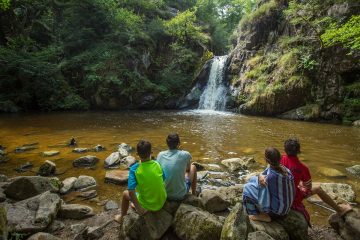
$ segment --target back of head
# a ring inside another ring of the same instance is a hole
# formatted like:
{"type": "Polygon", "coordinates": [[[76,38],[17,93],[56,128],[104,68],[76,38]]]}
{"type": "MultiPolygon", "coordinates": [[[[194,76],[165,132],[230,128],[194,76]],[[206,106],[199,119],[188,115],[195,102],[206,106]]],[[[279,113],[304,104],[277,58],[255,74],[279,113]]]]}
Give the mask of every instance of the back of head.
{"type": "Polygon", "coordinates": [[[299,139],[294,138],[290,138],[286,140],[284,144],[284,149],[287,155],[290,156],[297,156],[300,152],[300,144],[298,140],[299,139]]]}
{"type": "Polygon", "coordinates": [[[180,138],[178,134],[176,133],[172,133],[170,134],[169,134],[166,140],[167,144],[169,149],[172,150],[177,149],[180,143],[180,138]]]}
{"type": "Polygon", "coordinates": [[[268,163],[273,166],[279,166],[280,164],[281,155],[279,151],[275,148],[271,147],[268,147],[265,151],[265,158],[268,163]]]}
{"type": "Polygon", "coordinates": [[[265,150],[265,158],[268,164],[270,164],[272,168],[283,175],[287,175],[287,173],[280,164],[281,156],[280,152],[275,148],[271,147],[270,147],[265,150]]]}
{"type": "Polygon", "coordinates": [[[148,141],[144,140],[140,140],[137,145],[137,153],[141,159],[143,159],[150,158],[151,152],[151,143],[148,141]]]}

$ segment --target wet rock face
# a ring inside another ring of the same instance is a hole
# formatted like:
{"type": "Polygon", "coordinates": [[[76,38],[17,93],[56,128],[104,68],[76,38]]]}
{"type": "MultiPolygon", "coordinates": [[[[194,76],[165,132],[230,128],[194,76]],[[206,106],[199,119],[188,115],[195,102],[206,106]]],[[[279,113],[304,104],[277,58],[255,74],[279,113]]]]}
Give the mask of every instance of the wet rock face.
{"type": "MultiPolygon", "coordinates": [[[[344,119],[345,115],[351,121],[357,120],[358,112],[348,114],[343,104],[345,95],[345,87],[357,80],[352,80],[353,76],[358,76],[360,69],[359,54],[348,55],[346,50],[340,47],[325,48],[321,51],[313,51],[312,57],[317,63],[317,67],[300,72],[295,71],[282,80],[282,67],[278,64],[267,69],[266,73],[259,77],[260,67],[263,61],[251,64],[252,57],[270,54],[277,55],[279,60],[283,55],[284,48],[280,42],[285,38],[291,38],[297,36],[299,30],[302,34],[317,37],[303,26],[295,26],[291,25],[283,12],[288,6],[287,1],[276,1],[276,7],[269,7],[267,11],[261,14],[246,24],[242,24],[238,31],[238,38],[233,50],[230,54],[230,62],[228,71],[231,76],[230,83],[231,94],[235,101],[233,110],[239,112],[247,114],[273,116],[281,115],[281,118],[310,121],[338,121],[344,119]],[[265,80],[267,86],[281,79],[281,87],[277,88],[266,87],[266,91],[254,91],[250,89],[261,89],[261,82],[265,80]],[[297,78],[296,83],[289,81],[292,77],[297,78]]],[[[340,19],[345,19],[351,15],[354,8],[347,3],[330,5],[325,15],[340,19]]],[[[260,5],[271,4],[271,1],[261,1],[260,5]]]]}
{"type": "Polygon", "coordinates": [[[246,239],[247,236],[250,229],[249,228],[249,220],[247,215],[244,210],[242,203],[238,203],[232,210],[226,219],[221,233],[221,240],[241,240],[246,239]]]}

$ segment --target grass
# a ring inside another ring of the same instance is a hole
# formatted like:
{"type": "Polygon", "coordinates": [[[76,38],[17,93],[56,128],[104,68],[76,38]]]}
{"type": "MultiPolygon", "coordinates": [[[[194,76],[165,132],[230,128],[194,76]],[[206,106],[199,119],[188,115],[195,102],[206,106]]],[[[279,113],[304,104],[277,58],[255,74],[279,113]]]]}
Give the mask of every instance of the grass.
{"type": "Polygon", "coordinates": [[[278,7],[278,3],[274,0],[272,0],[268,2],[263,4],[257,9],[249,14],[245,15],[241,20],[239,23],[240,30],[241,29],[247,29],[250,25],[253,22],[257,19],[264,15],[268,15],[271,11],[276,9],[278,7]]]}

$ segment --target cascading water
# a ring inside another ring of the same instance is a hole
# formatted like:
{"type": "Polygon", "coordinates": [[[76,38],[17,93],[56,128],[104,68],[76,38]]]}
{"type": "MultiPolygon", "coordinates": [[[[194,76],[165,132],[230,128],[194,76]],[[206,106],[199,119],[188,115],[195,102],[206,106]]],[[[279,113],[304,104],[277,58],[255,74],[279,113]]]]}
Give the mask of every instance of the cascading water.
{"type": "Polygon", "coordinates": [[[208,81],[204,91],[200,97],[199,105],[199,109],[214,110],[224,111],[226,106],[226,96],[228,90],[224,83],[225,71],[225,67],[226,61],[228,57],[227,55],[223,56],[218,56],[214,57],[211,68],[208,81]]]}

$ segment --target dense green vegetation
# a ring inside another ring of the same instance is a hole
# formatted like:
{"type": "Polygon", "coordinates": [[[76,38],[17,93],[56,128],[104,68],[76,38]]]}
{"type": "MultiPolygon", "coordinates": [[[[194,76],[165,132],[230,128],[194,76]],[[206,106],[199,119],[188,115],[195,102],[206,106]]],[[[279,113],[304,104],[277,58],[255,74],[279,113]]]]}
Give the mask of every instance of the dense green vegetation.
{"type": "Polygon", "coordinates": [[[159,0],[50,0],[0,0],[0,16],[0,111],[13,112],[21,110],[63,110],[97,108],[107,109],[164,107],[180,97],[188,90],[195,75],[212,54],[226,54],[230,45],[228,39],[243,14],[253,6],[253,0],[187,0],[181,1],[159,0]]]}

